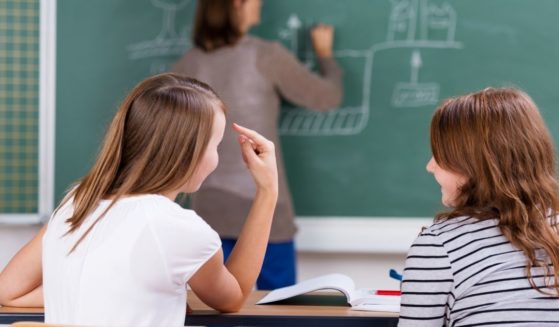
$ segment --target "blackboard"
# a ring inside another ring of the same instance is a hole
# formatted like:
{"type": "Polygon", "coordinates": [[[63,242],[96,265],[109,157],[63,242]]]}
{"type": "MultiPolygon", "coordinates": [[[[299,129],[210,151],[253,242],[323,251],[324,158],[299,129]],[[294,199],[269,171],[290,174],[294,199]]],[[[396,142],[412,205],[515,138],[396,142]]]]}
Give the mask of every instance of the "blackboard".
{"type": "MultiPolygon", "coordinates": [[[[262,23],[252,34],[282,42],[312,69],[313,61],[307,35],[308,28],[319,21],[336,27],[335,55],[344,69],[345,98],[341,107],[331,114],[316,114],[286,104],[279,122],[288,175],[298,216],[377,217],[431,217],[440,207],[440,189],[424,167],[430,156],[428,132],[431,113],[442,99],[489,86],[518,86],[531,94],[540,108],[557,141],[558,135],[559,71],[558,2],[553,0],[350,0],[266,0],[263,6],[262,23]]],[[[166,70],[190,46],[189,37],[195,0],[58,0],[56,179],[56,193],[59,198],[70,183],[85,173],[92,163],[104,131],[119,102],[133,85],[148,75],[166,70]]]]}

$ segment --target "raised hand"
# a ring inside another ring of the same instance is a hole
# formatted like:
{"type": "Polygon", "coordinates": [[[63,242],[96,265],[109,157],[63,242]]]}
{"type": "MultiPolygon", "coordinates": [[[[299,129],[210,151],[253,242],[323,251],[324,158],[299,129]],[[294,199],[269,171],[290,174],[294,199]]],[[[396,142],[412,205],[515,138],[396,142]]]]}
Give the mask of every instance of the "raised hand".
{"type": "Polygon", "coordinates": [[[277,167],[275,153],[275,148],[274,144],[255,131],[241,126],[237,124],[233,124],[233,128],[239,135],[238,139],[240,144],[243,158],[256,183],[257,187],[266,189],[277,193],[278,185],[277,167]]]}

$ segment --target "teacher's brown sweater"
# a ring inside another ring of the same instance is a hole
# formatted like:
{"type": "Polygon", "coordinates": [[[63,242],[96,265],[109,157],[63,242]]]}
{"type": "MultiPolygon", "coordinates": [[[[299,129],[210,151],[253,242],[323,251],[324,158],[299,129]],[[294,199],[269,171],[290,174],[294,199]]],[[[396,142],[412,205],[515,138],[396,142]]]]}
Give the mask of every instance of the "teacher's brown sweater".
{"type": "Polygon", "coordinates": [[[279,195],[269,242],[279,242],[292,240],[296,229],[294,222],[294,211],[290,192],[287,184],[278,133],[278,117],[280,109],[280,99],[284,99],[296,105],[319,111],[328,111],[339,106],[342,96],[341,70],[334,59],[318,59],[320,75],[311,72],[283,46],[276,42],[271,42],[250,36],[244,36],[233,46],[228,46],[209,52],[196,48],[189,50],[173,67],[173,71],[202,81],[210,85],[226,103],[228,124],[222,143],[219,148],[219,166],[206,180],[199,191],[193,195],[193,209],[201,216],[224,238],[237,238],[250,208],[255,192],[255,185],[242,159],[236,135],[230,127],[230,123],[235,122],[257,131],[276,144],[279,176],[279,195]]]}

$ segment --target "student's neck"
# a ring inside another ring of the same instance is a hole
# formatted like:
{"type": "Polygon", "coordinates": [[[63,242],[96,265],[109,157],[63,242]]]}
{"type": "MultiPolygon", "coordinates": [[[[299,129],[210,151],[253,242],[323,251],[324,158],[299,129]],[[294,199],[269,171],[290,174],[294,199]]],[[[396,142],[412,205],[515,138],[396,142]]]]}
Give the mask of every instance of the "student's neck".
{"type": "Polygon", "coordinates": [[[174,201],[177,197],[179,192],[177,191],[166,191],[168,192],[163,192],[159,194],[168,198],[172,201],[174,201]]]}

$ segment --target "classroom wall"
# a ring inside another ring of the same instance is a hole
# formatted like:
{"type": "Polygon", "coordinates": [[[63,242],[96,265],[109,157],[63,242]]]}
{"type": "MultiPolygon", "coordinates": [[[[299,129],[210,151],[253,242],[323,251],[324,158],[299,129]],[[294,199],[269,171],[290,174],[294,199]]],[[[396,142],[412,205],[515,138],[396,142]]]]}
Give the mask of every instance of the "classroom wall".
{"type": "MultiPolygon", "coordinates": [[[[388,288],[398,288],[398,283],[388,277],[388,269],[394,268],[400,271],[403,269],[405,253],[384,253],[386,254],[372,253],[342,252],[333,253],[329,252],[303,251],[298,253],[298,279],[302,280],[316,276],[329,273],[343,273],[353,278],[357,287],[388,288]]],[[[4,268],[14,254],[29,240],[36,234],[40,227],[39,225],[11,226],[1,225],[0,231],[0,269],[4,268]]]]}
{"type": "Polygon", "coordinates": [[[399,288],[399,282],[389,278],[388,273],[389,269],[393,268],[402,273],[404,263],[405,253],[388,253],[384,254],[374,253],[331,253],[309,252],[298,252],[298,279],[301,280],[329,273],[343,273],[351,277],[355,283],[357,288],[390,289],[395,289],[399,288]]]}

